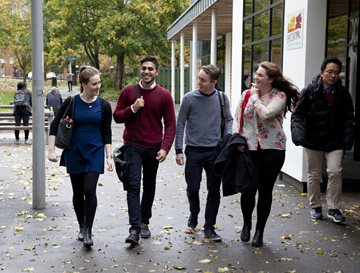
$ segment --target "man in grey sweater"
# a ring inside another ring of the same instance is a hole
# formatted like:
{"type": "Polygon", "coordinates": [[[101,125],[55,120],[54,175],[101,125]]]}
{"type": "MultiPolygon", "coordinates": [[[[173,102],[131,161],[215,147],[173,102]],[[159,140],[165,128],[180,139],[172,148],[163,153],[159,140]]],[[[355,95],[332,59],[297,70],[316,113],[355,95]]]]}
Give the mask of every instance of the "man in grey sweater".
{"type": "Polygon", "coordinates": [[[183,152],[184,134],[185,130],[185,142],[186,146],[185,151],[186,160],[185,169],[185,178],[187,185],[187,195],[190,207],[190,216],[188,220],[188,224],[187,233],[193,233],[198,223],[198,215],[200,211],[200,203],[199,192],[203,169],[205,170],[207,179],[207,188],[208,192],[205,213],[204,236],[212,241],[221,242],[221,238],[215,231],[216,219],[220,203],[220,192],[221,178],[214,175],[213,166],[216,159],[216,147],[221,139],[221,135],[232,134],[232,118],[229,105],[229,100],[224,93],[226,125],[223,132],[221,132],[221,123],[222,119],[221,108],[221,103],[219,91],[215,89],[220,73],[220,69],[213,65],[207,65],[201,67],[198,77],[198,89],[190,92],[185,95],[182,101],[177,121],[175,145],[176,153],[176,161],[178,165],[184,165],[185,159],[183,152]]]}

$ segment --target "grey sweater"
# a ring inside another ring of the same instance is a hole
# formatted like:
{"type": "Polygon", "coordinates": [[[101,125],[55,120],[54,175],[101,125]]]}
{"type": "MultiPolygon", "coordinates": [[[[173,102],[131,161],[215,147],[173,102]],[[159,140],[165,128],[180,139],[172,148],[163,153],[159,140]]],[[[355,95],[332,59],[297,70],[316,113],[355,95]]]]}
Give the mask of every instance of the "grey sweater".
{"type": "MultiPolygon", "coordinates": [[[[221,109],[219,97],[217,89],[210,95],[203,94],[197,89],[186,94],[183,98],[178,116],[177,123],[175,145],[176,153],[182,153],[184,141],[184,131],[185,133],[185,144],[187,145],[199,147],[215,147],[218,143],[221,137],[221,109]]],[[[226,119],[225,134],[232,134],[232,123],[233,119],[230,110],[229,100],[225,94],[225,103],[226,119]]]]}

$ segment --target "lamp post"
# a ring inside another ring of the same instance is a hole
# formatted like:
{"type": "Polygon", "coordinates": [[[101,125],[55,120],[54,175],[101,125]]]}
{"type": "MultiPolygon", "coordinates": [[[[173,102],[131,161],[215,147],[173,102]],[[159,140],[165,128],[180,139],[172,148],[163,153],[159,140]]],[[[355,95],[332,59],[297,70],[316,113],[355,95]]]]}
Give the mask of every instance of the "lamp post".
{"type": "Polygon", "coordinates": [[[32,104],[33,114],[32,112],[33,120],[33,143],[32,148],[33,154],[32,158],[33,174],[32,181],[33,179],[32,196],[32,207],[35,209],[44,209],[46,204],[45,199],[45,157],[44,153],[45,149],[44,128],[45,128],[44,121],[44,100],[43,93],[44,87],[43,54],[43,24],[42,1],[31,1],[31,15],[32,37],[32,51],[33,83],[32,104]]]}

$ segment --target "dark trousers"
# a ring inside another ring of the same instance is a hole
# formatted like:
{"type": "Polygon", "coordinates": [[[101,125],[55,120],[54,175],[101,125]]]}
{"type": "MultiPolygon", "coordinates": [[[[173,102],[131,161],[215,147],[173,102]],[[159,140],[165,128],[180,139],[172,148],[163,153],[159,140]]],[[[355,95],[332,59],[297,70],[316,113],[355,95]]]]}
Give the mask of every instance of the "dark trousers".
{"type": "Polygon", "coordinates": [[[130,230],[140,230],[141,223],[149,224],[149,220],[152,216],[152,206],[155,195],[156,183],[156,178],[159,162],[156,158],[159,149],[144,148],[133,146],[126,144],[125,147],[125,158],[127,159],[131,157],[128,174],[127,194],[128,214],[129,216],[130,230]],[[141,176],[142,178],[142,197],[140,202],[140,198],[141,176]]]}
{"type": "Polygon", "coordinates": [[[70,174],[70,177],[73,190],[73,204],[77,219],[80,227],[84,226],[85,227],[91,230],[93,225],[95,215],[97,206],[97,200],[96,191],[99,173],[82,173],[78,174],[70,174]]]}
{"type": "Polygon", "coordinates": [[[72,81],[68,81],[68,91],[72,91],[73,82],[72,81]]]}
{"type": "Polygon", "coordinates": [[[213,165],[216,159],[215,147],[201,147],[187,146],[185,150],[186,159],[185,170],[185,178],[187,185],[187,196],[189,201],[191,217],[197,219],[200,209],[200,202],[199,193],[203,169],[205,170],[207,182],[207,192],[208,190],[205,212],[205,220],[204,229],[213,229],[216,223],[216,219],[220,203],[220,192],[221,178],[214,175],[213,169],[213,165]]]}
{"type": "MultiPolygon", "coordinates": [[[[23,121],[23,125],[26,126],[30,125],[29,124],[30,113],[24,109],[16,109],[14,113],[15,120],[15,124],[16,126],[20,126],[21,124],[21,120],[23,121]]],[[[25,136],[25,140],[28,140],[29,136],[29,130],[25,130],[24,132],[25,136]]],[[[19,140],[19,130],[15,130],[15,136],[16,140],[19,140]]]]}
{"type": "Polygon", "coordinates": [[[250,151],[250,155],[253,162],[254,169],[253,178],[258,188],[249,192],[241,194],[241,206],[244,222],[251,223],[252,215],[255,205],[255,200],[256,194],[258,191],[257,214],[257,221],[256,228],[262,230],[264,229],[271,210],[272,200],[272,193],[274,185],[283,165],[285,158],[285,150],[276,150],[271,149],[267,150],[250,151]]]}

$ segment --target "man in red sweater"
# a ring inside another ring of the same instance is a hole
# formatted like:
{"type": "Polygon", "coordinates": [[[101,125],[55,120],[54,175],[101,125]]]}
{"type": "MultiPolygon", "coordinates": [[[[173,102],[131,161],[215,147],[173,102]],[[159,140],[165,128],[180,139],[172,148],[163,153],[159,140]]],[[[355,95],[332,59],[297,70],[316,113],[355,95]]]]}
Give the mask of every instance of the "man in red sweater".
{"type": "Polygon", "coordinates": [[[151,234],[148,226],[152,213],[152,206],[155,194],[157,169],[160,162],[164,161],[172,145],[175,136],[176,124],[174,102],[170,92],[161,86],[156,84],[155,80],[158,70],[158,62],[156,58],[152,56],[147,56],[140,61],[141,67],[141,80],[137,85],[140,95],[138,99],[135,90],[135,86],[131,85],[126,86],[120,94],[113,116],[116,123],[125,123],[125,129],[123,135],[125,147],[125,158],[130,160],[130,164],[128,174],[128,181],[126,185],[128,210],[130,227],[128,236],[124,242],[133,245],[138,244],[140,238],[150,238],[151,234]],[[140,202],[141,173],[143,169],[143,194],[140,202]]]}

